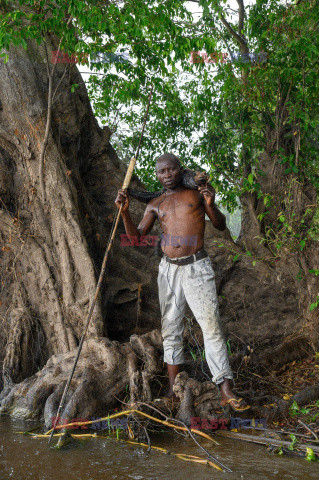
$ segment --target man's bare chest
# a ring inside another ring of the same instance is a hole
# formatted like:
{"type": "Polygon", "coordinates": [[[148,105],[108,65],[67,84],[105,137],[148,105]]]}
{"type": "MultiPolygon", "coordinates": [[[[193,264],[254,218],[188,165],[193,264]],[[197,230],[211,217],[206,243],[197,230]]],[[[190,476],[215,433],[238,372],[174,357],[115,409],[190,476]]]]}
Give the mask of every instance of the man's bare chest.
{"type": "Polygon", "coordinates": [[[165,195],[161,198],[156,207],[156,214],[160,220],[181,221],[186,221],[194,217],[202,217],[204,214],[204,208],[200,194],[196,191],[191,191],[186,191],[165,195]]]}

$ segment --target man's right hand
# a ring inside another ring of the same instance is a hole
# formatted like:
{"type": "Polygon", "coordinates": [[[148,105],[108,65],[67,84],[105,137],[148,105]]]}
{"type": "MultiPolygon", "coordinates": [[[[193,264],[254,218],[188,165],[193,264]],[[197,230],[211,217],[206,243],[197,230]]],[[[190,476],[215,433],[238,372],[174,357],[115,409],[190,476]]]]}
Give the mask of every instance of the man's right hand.
{"type": "Polygon", "coordinates": [[[123,213],[127,211],[129,207],[129,200],[126,191],[127,190],[121,189],[118,191],[118,195],[115,201],[115,203],[118,209],[120,209],[122,203],[122,206],[123,204],[121,212],[123,213]]]}

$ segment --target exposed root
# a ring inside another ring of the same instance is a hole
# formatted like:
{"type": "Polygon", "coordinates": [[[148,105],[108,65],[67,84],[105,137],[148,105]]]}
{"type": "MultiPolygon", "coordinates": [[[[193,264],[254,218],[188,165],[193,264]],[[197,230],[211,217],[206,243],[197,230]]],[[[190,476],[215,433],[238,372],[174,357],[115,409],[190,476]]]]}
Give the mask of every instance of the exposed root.
{"type": "MultiPolygon", "coordinates": [[[[103,338],[90,337],[85,341],[80,359],[73,378],[63,414],[63,418],[72,418],[76,417],[85,418],[107,410],[116,406],[118,396],[123,398],[127,385],[130,385],[131,403],[142,398],[149,402],[152,398],[152,382],[156,374],[160,373],[162,368],[161,355],[158,351],[158,332],[151,332],[140,337],[139,341],[128,342],[123,344],[103,338]],[[156,352],[156,361],[150,362],[150,351],[156,352]],[[138,364],[145,366],[142,372],[138,364]]],[[[1,397],[1,412],[8,413],[21,418],[44,418],[46,425],[50,425],[55,414],[62,391],[72,367],[76,351],[52,356],[42,370],[33,376],[16,385],[14,383],[1,397]]]]}

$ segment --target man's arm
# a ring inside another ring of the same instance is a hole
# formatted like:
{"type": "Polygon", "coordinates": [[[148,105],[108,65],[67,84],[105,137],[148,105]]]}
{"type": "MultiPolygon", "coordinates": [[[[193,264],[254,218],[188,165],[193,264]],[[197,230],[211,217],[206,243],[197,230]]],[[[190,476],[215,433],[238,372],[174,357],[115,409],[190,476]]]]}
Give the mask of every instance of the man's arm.
{"type": "Polygon", "coordinates": [[[211,206],[204,202],[204,205],[205,211],[210,219],[214,227],[222,231],[226,229],[226,218],[224,214],[222,214],[215,204],[211,206]]]}
{"type": "MultiPolygon", "coordinates": [[[[151,230],[155,222],[156,218],[153,213],[152,208],[149,204],[144,213],[143,218],[137,228],[130,215],[128,207],[129,207],[129,201],[125,190],[120,189],[118,193],[118,196],[115,202],[119,209],[122,202],[123,204],[121,214],[124,224],[126,232],[131,241],[135,239],[139,242],[141,236],[147,235],[151,230]]],[[[132,243],[134,244],[134,240],[132,243]]]]}
{"type": "Polygon", "coordinates": [[[214,227],[222,231],[226,229],[226,218],[224,214],[223,215],[214,203],[215,197],[215,192],[214,188],[210,185],[206,185],[204,186],[199,186],[198,188],[201,194],[203,195],[204,199],[203,203],[204,207],[206,213],[210,219],[214,227]]]}

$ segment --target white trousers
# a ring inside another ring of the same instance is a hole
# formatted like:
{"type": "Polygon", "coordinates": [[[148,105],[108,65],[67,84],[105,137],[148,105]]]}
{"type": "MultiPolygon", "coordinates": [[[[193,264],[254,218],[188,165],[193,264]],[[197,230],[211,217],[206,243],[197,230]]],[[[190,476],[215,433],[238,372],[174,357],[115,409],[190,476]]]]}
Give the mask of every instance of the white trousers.
{"type": "Polygon", "coordinates": [[[222,383],[225,378],[233,379],[233,375],[229,364],[227,348],[221,328],[215,279],[215,275],[209,256],[190,264],[181,266],[169,263],[164,256],[160,263],[158,277],[159,300],[162,318],[161,322],[164,352],[164,362],[173,365],[184,363],[183,346],[184,316],[187,303],[191,309],[202,330],[203,334],[206,359],[212,375],[212,380],[217,384],[222,383]]]}

